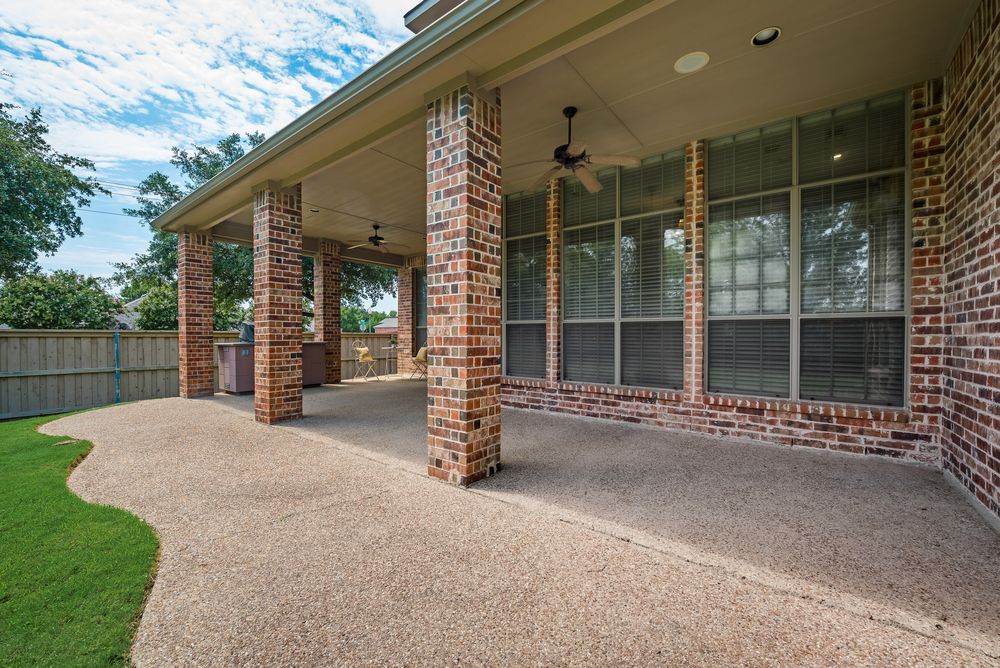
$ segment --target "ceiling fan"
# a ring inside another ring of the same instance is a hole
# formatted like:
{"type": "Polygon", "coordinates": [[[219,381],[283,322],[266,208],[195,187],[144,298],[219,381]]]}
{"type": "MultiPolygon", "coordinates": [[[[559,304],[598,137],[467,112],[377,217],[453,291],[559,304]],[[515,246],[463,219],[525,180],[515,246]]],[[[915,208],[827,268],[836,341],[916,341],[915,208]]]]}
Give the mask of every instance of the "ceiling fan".
{"type": "Polygon", "coordinates": [[[616,165],[630,167],[640,167],[641,159],[629,156],[598,154],[590,155],[586,154],[587,142],[572,140],[572,118],[577,114],[577,108],[571,106],[563,109],[562,113],[568,119],[569,127],[567,143],[556,148],[552,159],[527,162],[513,167],[530,164],[545,163],[557,163],[525,190],[532,193],[557,175],[561,169],[571,170],[590,193],[596,193],[603,187],[586,165],[616,165]]]}
{"type": "Polygon", "coordinates": [[[382,237],[377,233],[381,225],[373,224],[374,234],[366,240],[349,240],[345,243],[350,244],[348,250],[370,245],[384,253],[392,252],[398,254],[398,253],[408,251],[409,247],[404,245],[386,242],[385,238],[382,237]]]}

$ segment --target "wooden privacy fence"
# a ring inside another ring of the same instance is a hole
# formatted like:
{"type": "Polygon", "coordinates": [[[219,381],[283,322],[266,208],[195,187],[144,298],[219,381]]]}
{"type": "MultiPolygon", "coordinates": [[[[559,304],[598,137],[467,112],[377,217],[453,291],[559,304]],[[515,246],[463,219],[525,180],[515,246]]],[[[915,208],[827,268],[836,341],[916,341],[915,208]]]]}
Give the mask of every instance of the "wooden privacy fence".
{"type": "MultiPolygon", "coordinates": [[[[179,396],[177,331],[40,330],[0,330],[0,420],[50,414],[139,400],[179,396]]],[[[355,357],[350,344],[355,340],[363,340],[379,361],[379,373],[386,373],[388,334],[359,334],[344,333],[342,337],[342,378],[349,379],[354,375],[355,357]]],[[[214,332],[215,343],[238,342],[238,332],[214,332]]],[[[313,333],[303,333],[303,340],[313,340],[313,333]]],[[[218,388],[218,370],[215,363],[215,384],[218,388]]]]}

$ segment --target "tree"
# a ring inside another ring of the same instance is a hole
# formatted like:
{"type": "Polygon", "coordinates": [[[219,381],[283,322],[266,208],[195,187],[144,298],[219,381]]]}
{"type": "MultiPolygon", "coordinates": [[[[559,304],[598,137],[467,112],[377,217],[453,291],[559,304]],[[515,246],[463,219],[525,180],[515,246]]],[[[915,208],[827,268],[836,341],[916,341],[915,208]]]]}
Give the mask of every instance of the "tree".
{"type": "MultiPolygon", "coordinates": [[[[171,182],[167,176],[157,170],[139,184],[140,199],[136,208],[124,209],[125,213],[139,218],[147,225],[193,190],[206,182],[245,153],[244,140],[237,133],[220,140],[214,149],[198,145],[190,152],[174,147],[171,161],[189,181],[182,188],[171,182]]],[[[146,253],[135,256],[131,262],[115,263],[116,272],[112,280],[123,287],[121,293],[124,299],[137,299],[157,285],[176,282],[177,264],[177,235],[153,229],[154,236],[146,253]]],[[[213,288],[216,311],[230,313],[253,297],[253,249],[216,242],[213,246],[213,288]]],[[[341,265],[341,300],[360,307],[365,299],[375,303],[385,294],[396,295],[396,272],[392,269],[343,261],[341,265]]],[[[303,295],[312,302],[314,265],[312,258],[303,257],[303,295]]],[[[262,133],[245,134],[245,142],[251,149],[265,140],[262,133]]]]}
{"type": "Polygon", "coordinates": [[[371,325],[366,324],[362,326],[363,321],[367,323],[369,317],[367,309],[350,305],[344,305],[341,309],[341,326],[342,332],[352,332],[357,333],[373,331],[376,325],[388,317],[395,317],[396,311],[391,311],[389,315],[374,310],[371,314],[371,325]]]}
{"type": "MultiPolygon", "coordinates": [[[[176,282],[154,286],[145,296],[136,309],[139,315],[136,324],[138,330],[179,330],[178,286],[176,282]]],[[[253,320],[252,307],[237,307],[230,311],[213,311],[213,329],[221,331],[230,330],[238,326],[241,322],[253,320]]]]}
{"type": "Polygon", "coordinates": [[[0,103],[0,281],[12,281],[28,272],[38,271],[37,258],[39,254],[53,255],[66,238],[80,236],[82,222],[76,212],[76,207],[85,207],[96,193],[111,194],[91,177],[82,179],[73,173],[73,169],[95,169],[91,161],[55,152],[43,138],[49,128],[43,123],[41,109],[32,109],[23,122],[15,120],[8,111],[15,105],[0,103]]]}
{"type": "Polygon", "coordinates": [[[49,275],[34,272],[17,280],[5,283],[0,289],[0,322],[19,329],[112,329],[116,323],[115,317],[123,312],[120,301],[105,292],[99,279],[82,275],[70,270],[58,270],[49,275]]]}

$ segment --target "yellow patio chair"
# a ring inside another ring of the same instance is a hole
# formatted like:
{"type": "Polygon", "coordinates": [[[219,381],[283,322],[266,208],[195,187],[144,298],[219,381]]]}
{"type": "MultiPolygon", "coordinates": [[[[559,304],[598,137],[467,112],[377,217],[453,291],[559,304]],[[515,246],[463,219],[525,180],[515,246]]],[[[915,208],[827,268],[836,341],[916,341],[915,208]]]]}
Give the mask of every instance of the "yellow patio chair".
{"type": "Polygon", "coordinates": [[[358,340],[352,343],[352,347],[357,357],[357,364],[354,379],[361,377],[367,382],[369,375],[373,375],[375,380],[381,380],[378,375],[376,370],[377,360],[372,357],[369,350],[362,341],[358,340]]]}
{"type": "Polygon", "coordinates": [[[410,376],[411,380],[419,371],[420,376],[418,377],[427,378],[428,359],[427,356],[428,350],[427,346],[424,346],[419,349],[416,356],[411,359],[416,368],[410,376]]]}

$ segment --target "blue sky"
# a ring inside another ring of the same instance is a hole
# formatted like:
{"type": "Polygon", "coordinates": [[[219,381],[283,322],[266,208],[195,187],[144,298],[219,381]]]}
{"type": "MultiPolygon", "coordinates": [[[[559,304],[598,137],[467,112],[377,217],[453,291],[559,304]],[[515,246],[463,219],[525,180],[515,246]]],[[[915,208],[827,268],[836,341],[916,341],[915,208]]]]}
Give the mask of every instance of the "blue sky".
{"type": "MultiPolygon", "coordinates": [[[[270,136],[409,38],[401,17],[419,0],[240,0],[223,2],[135,0],[4,0],[0,18],[0,68],[13,76],[0,76],[0,99],[27,108],[40,107],[50,130],[49,142],[56,150],[95,161],[97,176],[115,195],[97,198],[81,213],[84,235],[67,241],[55,256],[39,258],[44,269],[73,269],[89,275],[109,276],[113,270],[108,262],[127,260],[145,249],[151,234],[138,220],[121,215],[121,209],[135,204],[132,187],[156,169],[180,181],[169,161],[172,146],[212,145],[231,132],[261,131],[270,136]]],[[[378,304],[381,311],[396,307],[394,298],[378,304]]]]}

